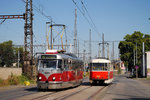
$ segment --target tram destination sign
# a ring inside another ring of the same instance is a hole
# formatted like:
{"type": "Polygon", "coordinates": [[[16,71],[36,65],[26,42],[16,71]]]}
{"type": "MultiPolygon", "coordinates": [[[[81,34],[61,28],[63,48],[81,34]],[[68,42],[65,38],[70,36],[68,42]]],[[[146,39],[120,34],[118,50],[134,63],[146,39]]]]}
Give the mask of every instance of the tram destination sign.
{"type": "Polygon", "coordinates": [[[41,59],[56,59],[57,58],[56,55],[41,55],[41,59]]]}

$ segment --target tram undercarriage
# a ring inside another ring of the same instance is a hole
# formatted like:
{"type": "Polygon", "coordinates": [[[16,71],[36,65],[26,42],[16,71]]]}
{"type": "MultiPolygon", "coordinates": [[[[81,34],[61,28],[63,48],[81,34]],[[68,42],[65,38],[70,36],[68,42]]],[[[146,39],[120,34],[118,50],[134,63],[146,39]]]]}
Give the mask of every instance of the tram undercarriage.
{"type": "Polygon", "coordinates": [[[70,87],[74,87],[80,85],[82,83],[82,79],[80,80],[77,81],[79,82],[74,81],[66,82],[38,82],[38,86],[37,84],[38,89],[61,89],[70,87]]]}

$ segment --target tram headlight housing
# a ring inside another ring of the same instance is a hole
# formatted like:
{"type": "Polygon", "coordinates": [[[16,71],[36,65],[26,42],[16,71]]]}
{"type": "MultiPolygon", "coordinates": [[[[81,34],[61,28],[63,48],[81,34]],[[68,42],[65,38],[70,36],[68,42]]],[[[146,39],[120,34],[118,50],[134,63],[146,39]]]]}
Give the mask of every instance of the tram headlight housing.
{"type": "Polygon", "coordinates": [[[54,77],[51,79],[54,81],[57,79],[54,77]]]}
{"type": "Polygon", "coordinates": [[[39,79],[40,80],[43,78],[40,76],[39,79]]]}

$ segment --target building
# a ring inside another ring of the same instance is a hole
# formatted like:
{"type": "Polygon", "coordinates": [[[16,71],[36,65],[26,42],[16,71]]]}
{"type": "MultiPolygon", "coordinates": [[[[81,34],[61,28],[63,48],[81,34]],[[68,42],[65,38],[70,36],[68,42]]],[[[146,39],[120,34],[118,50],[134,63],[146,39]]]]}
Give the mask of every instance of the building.
{"type": "Polygon", "coordinates": [[[145,58],[146,61],[145,65],[146,63],[146,68],[147,76],[150,77],[150,51],[146,52],[146,58],[145,56],[146,60],[145,58]]]}

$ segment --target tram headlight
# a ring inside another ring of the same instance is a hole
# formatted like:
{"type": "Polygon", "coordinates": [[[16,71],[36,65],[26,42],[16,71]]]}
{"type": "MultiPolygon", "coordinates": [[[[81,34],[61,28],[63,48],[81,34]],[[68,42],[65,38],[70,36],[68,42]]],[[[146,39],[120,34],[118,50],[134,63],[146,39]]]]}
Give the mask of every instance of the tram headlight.
{"type": "Polygon", "coordinates": [[[41,78],[43,77],[39,77],[39,80],[43,79],[41,78]]]}
{"type": "Polygon", "coordinates": [[[54,77],[52,79],[54,82],[56,78],[54,77]]]}

